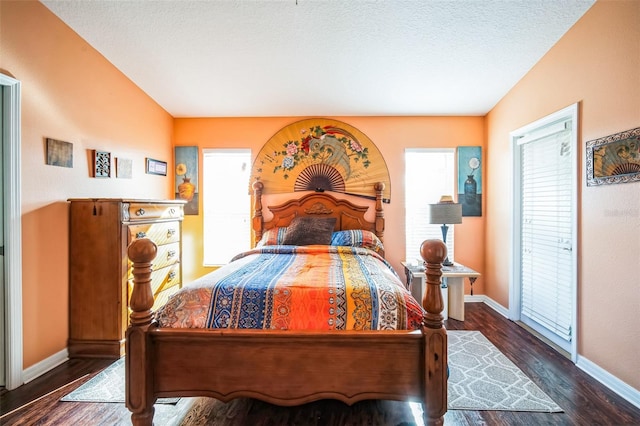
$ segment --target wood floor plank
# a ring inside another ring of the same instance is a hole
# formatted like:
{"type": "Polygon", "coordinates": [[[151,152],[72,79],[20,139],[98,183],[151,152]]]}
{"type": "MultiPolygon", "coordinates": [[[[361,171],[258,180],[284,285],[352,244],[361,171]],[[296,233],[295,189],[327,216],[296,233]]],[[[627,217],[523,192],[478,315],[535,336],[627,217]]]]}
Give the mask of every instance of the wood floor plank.
{"type": "MultiPolygon", "coordinates": [[[[445,425],[492,425],[640,425],[640,409],[623,399],[578,368],[568,359],[518,325],[506,319],[483,303],[465,303],[465,322],[450,319],[444,323],[449,330],[479,330],[563,409],[564,413],[528,413],[518,412],[449,410],[445,417],[445,425]]],[[[123,404],[114,404],[60,402],[59,399],[88,380],[112,362],[108,360],[82,359],[72,359],[43,376],[13,391],[0,390],[0,425],[11,425],[124,425],[129,424],[129,413],[123,404]]],[[[271,424],[268,418],[262,423],[251,426],[264,426],[271,424]]],[[[325,426],[341,426],[340,419],[325,426]]]]}

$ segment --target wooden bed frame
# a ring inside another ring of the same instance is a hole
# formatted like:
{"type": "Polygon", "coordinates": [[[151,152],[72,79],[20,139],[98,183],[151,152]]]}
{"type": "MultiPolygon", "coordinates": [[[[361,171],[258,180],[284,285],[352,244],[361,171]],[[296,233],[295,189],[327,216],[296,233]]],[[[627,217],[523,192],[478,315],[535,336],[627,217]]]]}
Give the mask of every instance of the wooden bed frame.
{"type": "MultiPolygon", "coordinates": [[[[225,402],[238,397],[251,397],[282,406],[292,406],[322,399],[336,399],[348,404],[369,399],[379,399],[423,402],[425,424],[441,426],[447,407],[447,337],[442,315],[443,301],[440,290],[441,264],[446,256],[446,246],[439,240],[426,240],[420,249],[426,265],[427,288],[423,304],[426,311],[420,331],[288,331],[188,329],[159,328],[153,317],[153,298],[150,285],[151,265],[157,250],[150,240],[142,238],[131,242],[127,253],[133,263],[134,285],[130,299],[130,325],[126,335],[126,405],[131,412],[132,425],[152,425],[155,400],[160,397],[212,397],[225,402]],[[325,365],[340,366],[339,372],[334,367],[325,369],[325,365]]],[[[336,229],[370,229],[382,238],[384,230],[382,203],[383,184],[376,184],[376,216],[373,222],[365,221],[364,215],[368,207],[360,207],[322,192],[308,194],[279,206],[269,208],[275,217],[264,224],[262,217],[262,184],[258,182],[254,187],[254,211],[253,226],[257,242],[264,231],[275,226],[286,226],[295,215],[320,215],[338,218],[336,229]]]]}

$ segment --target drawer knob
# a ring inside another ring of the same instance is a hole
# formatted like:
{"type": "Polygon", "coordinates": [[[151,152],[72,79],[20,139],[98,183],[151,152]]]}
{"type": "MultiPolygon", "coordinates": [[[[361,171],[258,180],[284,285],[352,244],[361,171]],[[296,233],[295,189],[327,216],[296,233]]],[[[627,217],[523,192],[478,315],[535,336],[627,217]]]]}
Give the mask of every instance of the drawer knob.
{"type": "Polygon", "coordinates": [[[142,216],[146,213],[144,209],[143,208],[139,208],[136,212],[137,217],[138,216],[142,216]]]}
{"type": "Polygon", "coordinates": [[[171,280],[175,278],[176,277],[176,273],[175,271],[171,271],[168,275],[169,280],[171,280]]]}
{"type": "Polygon", "coordinates": [[[169,259],[173,258],[176,254],[176,251],[172,250],[171,250],[167,252],[167,258],[169,259]]]}
{"type": "Polygon", "coordinates": [[[176,229],[171,228],[167,230],[167,236],[170,237],[176,234],[176,229]]]}
{"type": "Polygon", "coordinates": [[[175,208],[170,208],[169,211],[171,216],[175,215],[176,211],[175,208]]]}
{"type": "Polygon", "coordinates": [[[139,232],[137,233],[136,234],[136,238],[144,238],[146,237],[146,233],[144,232],[139,232]]]}

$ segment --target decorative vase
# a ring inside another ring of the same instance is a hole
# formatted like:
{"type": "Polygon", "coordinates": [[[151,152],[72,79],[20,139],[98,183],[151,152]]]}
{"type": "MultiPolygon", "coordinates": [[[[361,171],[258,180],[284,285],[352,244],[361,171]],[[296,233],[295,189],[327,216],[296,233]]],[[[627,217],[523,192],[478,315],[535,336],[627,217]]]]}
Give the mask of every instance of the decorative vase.
{"type": "Polygon", "coordinates": [[[178,185],[179,195],[180,199],[186,200],[190,202],[193,198],[195,191],[195,184],[191,183],[189,177],[183,177],[183,183],[178,185]]]}
{"type": "Polygon", "coordinates": [[[469,175],[464,183],[464,191],[465,199],[466,203],[471,204],[475,203],[476,201],[477,187],[477,183],[473,175],[469,175]]]}

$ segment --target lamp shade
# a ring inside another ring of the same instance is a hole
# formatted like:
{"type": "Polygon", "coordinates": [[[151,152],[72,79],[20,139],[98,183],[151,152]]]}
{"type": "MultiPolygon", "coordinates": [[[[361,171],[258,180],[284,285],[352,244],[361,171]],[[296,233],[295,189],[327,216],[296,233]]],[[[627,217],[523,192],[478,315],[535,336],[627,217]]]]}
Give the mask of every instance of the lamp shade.
{"type": "Polygon", "coordinates": [[[431,204],[429,206],[429,217],[428,219],[430,224],[457,224],[462,223],[462,205],[458,203],[444,202],[445,203],[431,204]]]}

